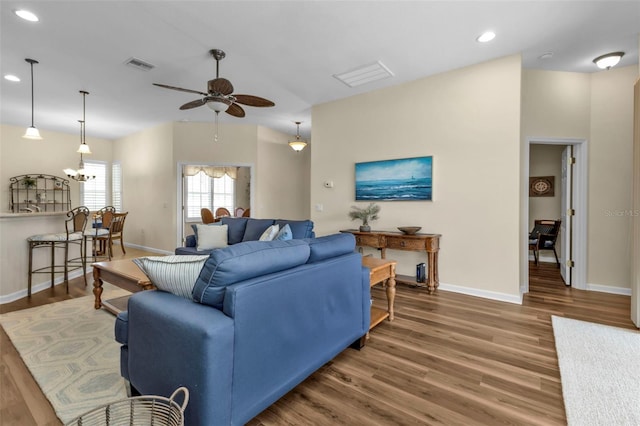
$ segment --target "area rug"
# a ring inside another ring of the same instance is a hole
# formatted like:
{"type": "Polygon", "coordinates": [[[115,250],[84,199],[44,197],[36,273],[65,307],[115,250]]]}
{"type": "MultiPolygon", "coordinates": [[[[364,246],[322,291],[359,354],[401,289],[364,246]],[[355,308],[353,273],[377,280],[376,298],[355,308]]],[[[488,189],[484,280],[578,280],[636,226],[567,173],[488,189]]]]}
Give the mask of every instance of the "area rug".
{"type": "MultiPolygon", "coordinates": [[[[0,323],[12,341],[26,365],[45,395],[52,405],[59,419],[65,424],[78,416],[99,406],[127,397],[123,378],[120,375],[120,346],[114,339],[115,316],[104,310],[94,310],[93,296],[86,296],[29,309],[0,315],[0,323]]],[[[105,288],[111,287],[102,294],[102,300],[129,294],[124,290],[105,284],[105,288]]]]}
{"type": "Polygon", "coordinates": [[[640,332],[554,316],[551,316],[558,358],[568,426],[615,425],[640,425],[640,332]]]}

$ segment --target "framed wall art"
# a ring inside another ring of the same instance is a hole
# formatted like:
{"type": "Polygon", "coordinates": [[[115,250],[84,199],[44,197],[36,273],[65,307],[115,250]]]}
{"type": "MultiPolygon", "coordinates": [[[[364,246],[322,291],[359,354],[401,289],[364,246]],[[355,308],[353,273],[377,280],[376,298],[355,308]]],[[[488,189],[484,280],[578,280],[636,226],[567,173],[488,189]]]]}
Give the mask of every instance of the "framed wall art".
{"type": "Polygon", "coordinates": [[[432,176],[433,156],[355,163],[355,201],[432,201],[432,176]]]}
{"type": "Polygon", "coordinates": [[[544,176],[540,177],[529,177],[529,197],[554,197],[554,176],[544,176]]]}

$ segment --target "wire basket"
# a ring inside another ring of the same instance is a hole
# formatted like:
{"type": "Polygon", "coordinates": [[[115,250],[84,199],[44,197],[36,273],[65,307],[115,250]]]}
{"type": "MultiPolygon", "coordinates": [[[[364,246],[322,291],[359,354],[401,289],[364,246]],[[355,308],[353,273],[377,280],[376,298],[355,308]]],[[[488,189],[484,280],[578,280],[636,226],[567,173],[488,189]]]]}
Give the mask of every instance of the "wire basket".
{"type": "Polygon", "coordinates": [[[127,425],[134,426],[138,425],[169,426],[184,426],[184,411],[189,401],[189,393],[187,387],[178,387],[169,398],[158,396],[141,396],[124,399],[99,407],[81,415],[64,426],[122,426],[127,425]],[[182,405],[178,404],[174,399],[181,391],[184,395],[182,405]]]}

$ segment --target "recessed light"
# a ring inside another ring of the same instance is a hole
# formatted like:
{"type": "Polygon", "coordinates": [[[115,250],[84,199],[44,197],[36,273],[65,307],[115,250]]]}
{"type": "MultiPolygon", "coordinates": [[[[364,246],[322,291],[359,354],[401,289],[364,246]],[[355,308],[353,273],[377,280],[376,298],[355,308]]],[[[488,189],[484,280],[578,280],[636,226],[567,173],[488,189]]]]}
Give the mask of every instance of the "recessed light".
{"type": "Polygon", "coordinates": [[[481,43],[485,43],[490,41],[494,39],[496,36],[495,32],[489,31],[484,32],[484,33],[477,37],[476,41],[481,43]]]}
{"type": "Polygon", "coordinates": [[[19,82],[21,81],[20,78],[14,75],[10,74],[6,74],[5,76],[4,74],[4,78],[9,81],[15,82],[19,82]]]}
{"type": "Polygon", "coordinates": [[[21,9],[19,10],[15,10],[14,13],[19,17],[25,20],[32,22],[38,22],[39,18],[33,13],[27,10],[21,9]]]}

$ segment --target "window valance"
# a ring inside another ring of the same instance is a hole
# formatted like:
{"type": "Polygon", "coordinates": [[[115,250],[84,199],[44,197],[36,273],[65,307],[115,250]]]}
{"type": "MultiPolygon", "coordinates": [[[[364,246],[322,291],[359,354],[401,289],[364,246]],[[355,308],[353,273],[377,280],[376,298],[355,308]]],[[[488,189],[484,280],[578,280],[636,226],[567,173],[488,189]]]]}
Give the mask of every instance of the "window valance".
{"type": "Polygon", "coordinates": [[[233,179],[237,178],[238,167],[224,167],[204,166],[200,166],[197,165],[193,166],[185,166],[183,170],[186,176],[193,176],[197,174],[201,171],[211,178],[222,178],[225,174],[233,179]]]}

